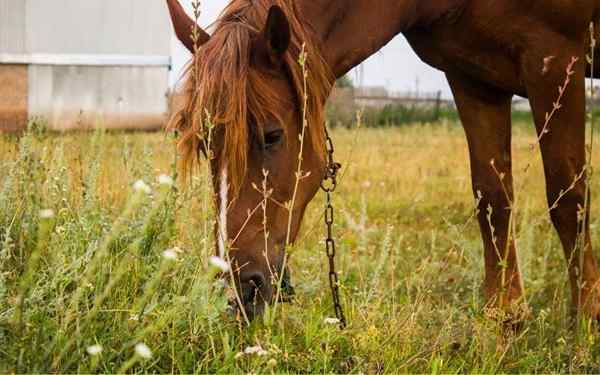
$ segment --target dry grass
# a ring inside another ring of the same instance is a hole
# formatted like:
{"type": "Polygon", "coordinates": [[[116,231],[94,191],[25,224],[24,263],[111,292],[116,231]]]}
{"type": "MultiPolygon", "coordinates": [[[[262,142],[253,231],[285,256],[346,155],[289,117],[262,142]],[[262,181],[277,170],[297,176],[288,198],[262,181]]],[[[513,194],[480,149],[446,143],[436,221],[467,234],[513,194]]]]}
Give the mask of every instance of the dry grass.
{"type": "MultiPolygon", "coordinates": [[[[548,218],[539,151],[529,148],[537,139],[529,125],[515,125],[513,141],[515,181],[519,207],[516,214],[519,254],[532,316],[519,336],[504,336],[497,325],[484,318],[481,285],[483,268],[482,247],[471,193],[467,147],[462,128],[453,123],[383,129],[334,130],[338,158],[343,165],[340,189],[335,196],[339,257],[344,303],[350,324],[343,333],[323,320],[332,315],[322,243],[321,196],[316,197],[307,214],[299,243],[295,246],[290,259],[297,300],[276,310],[277,316],[243,330],[228,316],[220,288],[212,279],[207,260],[212,251],[212,210],[205,204],[210,185],[204,175],[197,176],[188,190],[171,190],[154,183],[157,175],[172,173],[173,143],[162,134],[81,133],[61,136],[31,135],[19,140],[0,138],[0,166],[4,174],[0,180],[0,370],[24,372],[113,372],[127,369],[131,372],[539,372],[600,372],[597,336],[591,327],[577,337],[567,324],[568,286],[562,248],[548,218]],[[131,185],[142,178],[155,190],[150,198],[132,192],[131,185]],[[177,245],[182,251],[177,262],[168,266],[161,253],[177,245]],[[142,341],[152,350],[152,359],[144,360],[133,348],[142,341]],[[18,297],[24,296],[22,324],[15,320],[18,297]],[[56,216],[48,221],[37,217],[42,208],[52,208],[56,216]],[[258,344],[268,355],[237,354],[258,344]],[[92,357],[85,350],[96,343],[103,347],[102,353],[92,357]],[[31,255],[38,252],[44,256],[32,268],[31,255]],[[102,250],[108,255],[99,262],[94,261],[102,250]],[[82,278],[94,266],[91,279],[82,278]],[[122,214],[127,205],[132,213],[122,214]]],[[[599,248],[599,199],[592,200],[592,241],[599,248]]],[[[600,191],[596,178],[591,189],[600,191]]]]}

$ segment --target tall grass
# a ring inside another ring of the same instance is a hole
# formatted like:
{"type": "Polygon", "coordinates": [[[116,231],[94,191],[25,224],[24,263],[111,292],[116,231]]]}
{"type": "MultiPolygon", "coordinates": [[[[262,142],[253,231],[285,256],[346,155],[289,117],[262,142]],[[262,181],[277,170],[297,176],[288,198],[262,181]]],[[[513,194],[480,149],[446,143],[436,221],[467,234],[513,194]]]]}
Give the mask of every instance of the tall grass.
{"type": "MultiPolygon", "coordinates": [[[[416,372],[591,372],[600,370],[597,337],[590,331],[579,345],[568,323],[569,289],[560,244],[547,215],[541,163],[529,146],[537,140],[533,130],[517,126],[514,136],[515,178],[522,186],[515,221],[521,265],[533,316],[521,334],[507,339],[499,333],[497,325],[485,318],[480,287],[483,270],[479,229],[474,219],[466,144],[460,127],[450,123],[390,129],[334,130],[338,158],[345,165],[336,199],[340,211],[336,225],[340,276],[350,327],[342,333],[325,318],[332,316],[321,237],[321,204],[311,205],[289,263],[297,293],[295,303],[280,305],[275,315],[244,328],[228,310],[225,292],[207,260],[213,254],[212,211],[206,202],[212,187],[206,171],[194,177],[186,190],[157,181],[158,176],[173,174],[173,148],[170,138],[157,134],[80,133],[61,136],[31,132],[19,138],[0,137],[0,290],[0,371],[5,372],[416,372]]],[[[598,245],[598,216],[592,215],[592,241],[598,245]]],[[[593,200],[591,213],[599,212],[599,200],[593,200]]],[[[600,188],[594,178],[592,190],[600,188]]]]}

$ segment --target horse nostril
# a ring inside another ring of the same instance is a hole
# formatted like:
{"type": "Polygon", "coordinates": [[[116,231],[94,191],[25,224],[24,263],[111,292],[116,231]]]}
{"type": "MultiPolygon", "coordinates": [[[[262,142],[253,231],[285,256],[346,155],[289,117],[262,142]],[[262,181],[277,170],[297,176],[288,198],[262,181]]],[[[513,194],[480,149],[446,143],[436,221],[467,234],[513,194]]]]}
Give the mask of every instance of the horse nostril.
{"type": "Polygon", "coordinates": [[[260,288],[265,282],[265,278],[262,273],[258,272],[252,272],[250,273],[241,273],[240,278],[241,284],[250,284],[258,288],[260,288]]]}
{"type": "Polygon", "coordinates": [[[255,274],[250,278],[249,283],[253,284],[257,289],[263,286],[264,285],[265,279],[263,275],[261,274],[255,274]]]}
{"type": "Polygon", "coordinates": [[[265,277],[261,273],[257,272],[251,272],[253,273],[243,274],[240,277],[241,297],[244,304],[249,305],[256,304],[260,295],[260,290],[265,284],[265,277]]]}

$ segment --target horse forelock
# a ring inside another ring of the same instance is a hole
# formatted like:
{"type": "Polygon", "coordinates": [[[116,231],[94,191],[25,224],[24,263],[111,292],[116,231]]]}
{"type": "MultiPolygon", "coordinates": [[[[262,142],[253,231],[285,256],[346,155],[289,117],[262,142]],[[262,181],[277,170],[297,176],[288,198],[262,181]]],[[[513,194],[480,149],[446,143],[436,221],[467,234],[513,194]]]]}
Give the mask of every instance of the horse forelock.
{"type": "Polygon", "coordinates": [[[303,73],[298,61],[302,45],[306,44],[307,90],[307,134],[314,150],[323,158],[325,149],[323,127],[325,102],[334,81],[331,72],[321,56],[311,32],[303,26],[292,0],[234,0],[227,6],[217,22],[215,30],[210,40],[198,50],[187,71],[187,80],[184,93],[185,106],[172,118],[168,128],[179,132],[179,147],[182,155],[181,164],[184,174],[198,162],[198,150],[209,142],[210,134],[220,130],[223,137],[219,152],[221,167],[227,165],[229,186],[235,196],[246,177],[248,152],[253,134],[262,137],[262,124],[266,119],[273,118],[279,120],[277,110],[282,103],[279,95],[273,87],[272,77],[258,69],[251,69],[252,44],[264,24],[270,5],[279,5],[288,16],[292,35],[291,44],[284,58],[290,82],[298,99],[297,107],[301,111],[305,95],[303,73]]]}

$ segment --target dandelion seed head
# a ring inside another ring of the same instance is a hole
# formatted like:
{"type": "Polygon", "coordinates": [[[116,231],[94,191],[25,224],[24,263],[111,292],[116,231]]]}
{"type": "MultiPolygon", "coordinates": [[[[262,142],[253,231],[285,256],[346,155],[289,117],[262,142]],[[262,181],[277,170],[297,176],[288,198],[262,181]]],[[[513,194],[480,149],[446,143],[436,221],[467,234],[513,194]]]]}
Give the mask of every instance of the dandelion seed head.
{"type": "Polygon", "coordinates": [[[222,271],[223,272],[227,272],[231,269],[229,265],[225,260],[221,258],[216,256],[213,256],[209,258],[209,264],[214,267],[222,271]]]}
{"type": "Polygon", "coordinates": [[[167,175],[163,174],[159,176],[157,180],[160,185],[171,186],[174,184],[173,178],[167,175]]]}
{"type": "Polygon", "coordinates": [[[39,217],[42,219],[49,219],[54,217],[55,216],[55,212],[51,209],[44,209],[39,211],[39,217]]]}
{"type": "Polygon", "coordinates": [[[86,348],[87,353],[92,356],[95,356],[99,354],[103,351],[103,347],[100,345],[93,345],[86,348]]]}
{"type": "Polygon", "coordinates": [[[142,343],[138,343],[135,347],[135,353],[139,356],[145,359],[149,359],[152,357],[152,353],[150,349],[146,344],[142,343]]]}
{"type": "Polygon", "coordinates": [[[133,188],[135,191],[144,193],[149,194],[151,193],[151,189],[143,180],[139,180],[134,183],[133,188]]]}

